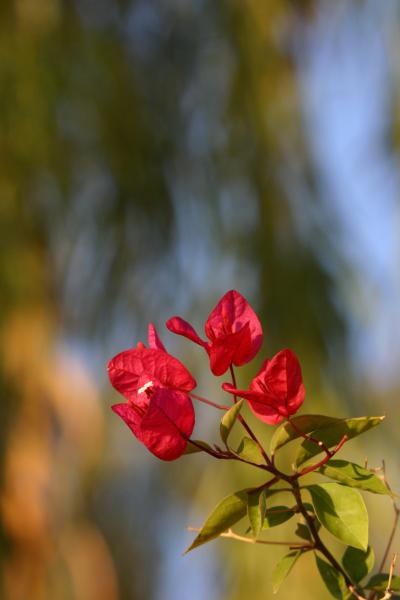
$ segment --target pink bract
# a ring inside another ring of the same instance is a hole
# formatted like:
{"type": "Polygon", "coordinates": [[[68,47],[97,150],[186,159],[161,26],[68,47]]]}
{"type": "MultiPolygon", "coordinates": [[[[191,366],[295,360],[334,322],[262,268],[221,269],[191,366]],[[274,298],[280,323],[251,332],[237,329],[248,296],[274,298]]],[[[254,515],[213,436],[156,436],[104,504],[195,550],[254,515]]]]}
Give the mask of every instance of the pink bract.
{"type": "MultiPolygon", "coordinates": [[[[148,347],[153,349],[157,349],[166,352],[165,346],[163,344],[154,325],[150,322],[148,325],[148,347]]],[[[141,341],[136,344],[136,349],[142,349],[146,348],[145,344],[141,341]]]]}
{"type": "Polygon", "coordinates": [[[304,401],[305,393],[300,364],[294,353],[288,348],[277,353],[271,360],[267,359],[256,376],[251,382],[249,390],[239,390],[229,383],[224,383],[222,387],[226,391],[246,399],[253,412],[258,418],[266,423],[274,425],[296,413],[304,401]]]}
{"type": "Polygon", "coordinates": [[[256,314],[247,301],[238,291],[231,290],[224,295],[210,314],[205,325],[205,332],[209,342],[202,340],[193,327],[181,318],[177,316],[173,317],[167,321],[166,326],[172,332],[185,337],[205,348],[210,357],[210,367],[214,375],[223,375],[232,364],[238,366],[244,365],[254,358],[261,346],[263,340],[263,336],[261,324],[256,314]]]}
{"type": "Polygon", "coordinates": [[[149,323],[148,328],[148,342],[149,348],[157,349],[166,352],[166,350],[164,345],[161,340],[155,327],[152,323],[149,323]]]}
{"type": "Polygon", "coordinates": [[[108,363],[108,372],[111,383],[128,401],[127,403],[114,405],[113,409],[125,422],[136,436],[154,455],[164,460],[174,460],[184,452],[188,440],[194,428],[194,409],[188,393],[196,386],[196,382],[184,365],[164,350],[140,347],[119,353],[108,363]]]}

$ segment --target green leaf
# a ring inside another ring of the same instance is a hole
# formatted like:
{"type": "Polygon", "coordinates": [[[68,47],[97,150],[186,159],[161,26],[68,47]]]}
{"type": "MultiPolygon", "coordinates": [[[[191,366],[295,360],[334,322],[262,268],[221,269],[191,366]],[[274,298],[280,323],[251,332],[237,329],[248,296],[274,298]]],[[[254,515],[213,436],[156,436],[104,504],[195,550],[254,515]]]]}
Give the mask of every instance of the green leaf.
{"type": "MultiPolygon", "coordinates": [[[[317,439],[323,441],[325,445],[329,448],[336,446],[345,435],[351,439],[380,424],[385,417],[362,417],[351,419],[345,419],[338,422],[316,430],[311,434],[317,439]]],[[[299,466],[322,451],[320,447],[308,440],[304,440],[300,448],[296,461],[296,465],[299,466]]]]}
{"type": "Polygon", "coordinates": [[[243,404],[244,400],[242,398],[228,410],[224,415],[221,420],[220,427],[220,434],[223,442],[226,443],[229,435],[235,423],[243,404]]]}
{"type": "Polygon", "coordinates": [[[301,550],[294,550],[285,555],[277,564],[274,569],[272,575],[273,592],[275,595],[278,591],[282,583],[288,575],[292,569],[297,560],[301,556],[302,552],[301,550]]]}
{"type": "Polygon", "coordinates": [[[375,558],[373,549],[370,547],[365,551],[349,546],[345,551],[342,560],[343,566],[350,577],[354,582],[358,583],[373,569],[375,558]]]}
{"type": "Polygon", "coordinates": [[[210,541],[216,538],[245,516],[247,508],[247,490],[242,490],[223,499],[214,509],[205,522],[203,526],[193,542],[185,552],[185,554],[197,547],[210,541]]]}
{"type": "MultiPolygon", "coordinates": [[[[315,430],[332,424],[341,420],[341,419],[320,415],[301,415],[291,418],[291,421],[304,433],[309,433],[315,430]]],[[[289,422],[285,421],[275,430],[270,443],[270,453],[273,454],[280,448],[295,439],[301,437],[299,433],[295,430],[289,422]]]]}
{"type": "MultiPolygon", "coordinates": [[[[389,575],[385,573],[381,573],[379,574],[373,575],[366,585],[364,587],[367,589],[382,592],[386,590],[388,582],[389,575]]],[[[390,589],[394,591],[400,591],[400,576],[393,576],[391,582],[390,589]]]]}
{"type": "Polygon", "coordinates": [[[343,460],[331,460],[317,470],[325,476],[351,487],[361,488],[360,489],[378,494],[392,495],[391,491],[386,486],[384,482],[371,471],[353,463],[343,460]]]}
{"type": "MultiPolygon", "coordinates": [[[[186,448],[183,454],[185,455],[190,454],[202,452],[203,450],[201,449],[197,446],[188,441],[186,448]]],[[[205,442],[201,440],[194,440],[198,445],[202,446],[203,449],[208,450],[213,450],[210,445],[205,442]]]]}
{"type": "Polygon", "coordinates": [[[265,516],[263,524],[263,529],[268,529],[279,525],[287,521],[293,517],[295,513],[293,509],[282,505],[278,505],[266,510],[265,516]]]}
{"type": "Polygon", "coordinates": [[[327,562],[320,558],[319,556],[315,555],[318,570],[327,588],[333,597],[339,600],[351,598],[352,596],[348,589],[343,575],[327,562]]]}
{"type": "Polygon", "coordinates": [[[253,534],[256,538],[258,536],[262,528],[265,517],[266,511],[266,496],[265,489],[257,493],[248,494],[248,498],[247,511],[253,534]]]}
{"type": "Polygon", "coordinates": [[[257,464],[265,464],[263,457],[259,448],[257,444],[252,439],[248,437],[244,437],[241,441],[237,450],[237,452],[240,456],[246,460],[253,462],[257,464]]]}
{"type": "Polygon", "coordinates": [[[368,514],[363,499],[357,490],[334,483],[326,483],[324,484],[306,486],[310,493],[317,517],[323,526],[333,535],[345,544],[364,550],[368,548],[368,514]]]}
{"type": "Polygon", "coordinates": [[[299,537],[304,540],[310,541],[312,540],[312,536],[308,528],[305,524],[301,523],[298,523],[295,532],[295,534],[299,537]]]}

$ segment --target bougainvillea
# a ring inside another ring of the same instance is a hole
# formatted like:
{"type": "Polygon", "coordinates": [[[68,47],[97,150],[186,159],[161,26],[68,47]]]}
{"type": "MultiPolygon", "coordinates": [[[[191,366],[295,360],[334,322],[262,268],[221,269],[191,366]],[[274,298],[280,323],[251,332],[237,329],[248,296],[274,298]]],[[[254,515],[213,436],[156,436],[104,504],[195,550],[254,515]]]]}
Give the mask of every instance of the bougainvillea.
{"type": "MultiPolygon", "coordinates": [[[[121,417],[140,441],[156,456],[164,460],[172,460],[177,458],[185,451],[187,442],[194,428],[194,410],[189,394],[197,384],[185,366],[163,349],[139,347],[121,352],[108,363],[108,372],[112,385],[127,399],[127,403],[114,405],[112,409],[121,417]]],[[[153,327],[152,332],[157,346],[160,347],[160,341],[153,327]]]]}
{"type": "Polygon", "coordinates": [[[304,401],[305,391],[299,362],[292,350],[286,349],[279,352],[271,359],[266,359],[256,377],[252,380],[249,390],[239,390],[229,383],[223,384],[223,389],[235,395],[246,399],[256,417],[268,424],[276,424],[296,413],[304,401]]]}
{"type": "Polygon", "coordinates": [[[224,295],[210,314],[205,324],[205,332],[209,342],[202,340],[192,326],[181,318],[176,316],[167,321],[166,326],[172,332],[187,338],[206,349],[210,359],[210,367],[214,375],[223,375],[231,365],[241,366],[252,360],[260,349],[263,339],[262,327],[259,319],[244,297],[235,290],[231,290],[224,295]]]}
{"type": "Polygon", "coordinates": [[[382,470],[370,468],[336,457],[350,440],[380,424],[384,417],[341,418],[311,414],[296,415],[304,402],[305,393],[300,364],[293,350],[283,349],[272,358],[266,358],[247,389],[238,389],[234,367],[246,364],[258,355],[263,338],[260,320],[243,296],[233,289],[222,297],[204,324],[208,341],[202,340],[190,324],[176,316],[167,321],[167,328],[203,347],[209,356],[211,372],[218,376],[230,371],[231,381],[221,385],[232,404],[215,402],[193,393],[196,382],[186,367],[177,359],[168,353],[154,326],[149,324],[148,347],[140,341],[136,347],[119,353],[109,362],[108,373],[112,384],[127,400],[112,407],[141,442],[159,459],[172,460],[194,452],[203,452],[214,459],[238,461],[258,471],[264,478],[260,485],[240,490],[224,498],[211,513],[201,528],[190,528],[198,533],[187,552],[218,537],[254,543],[288,546],[289,552],[283,556],[271,574],[272,586],[275,593],[296,562],[305,554],[311,552],[315,555],[317,569],[331,596],[345,600],[352,597],[371,600],[395,598],[394,591],[400,591],[400,577],[394,576],[395,554],[389,566],[389,571],[385,570],[400,514],[400,509],[382,470]],[[368,542],[368,514],[361,492],[387,495],[394,505],[394,522],[376,574],[369,576],[374,566],[374,553],[368,542]],[[195,420],[193,399],[223,412],[218,444],[192,438],[195,420]],[[244,414],[246,402],[262,425],[274,426],[268,449],[254,432],[244,414]],[[282,447],[298,442],[291,473],[277,467],[276,457],[282,447]],[[270,530],[291,519],[296,520],[292,541],[280,542],[269,538],[270,530]],[[332,553],[320,532],[323,528],[345,546],[342,556],[332,553]],[[238,444],[232,442],[231,430],[240,425],[245,434],[238,444]],[[231,529],[244,519],[248,520],[243,533],[231,529]],[[307,476],[312,473],[324,480],[308,483],[307,476]],[[281,496],[289,499],[282,505],[281,496]]]}

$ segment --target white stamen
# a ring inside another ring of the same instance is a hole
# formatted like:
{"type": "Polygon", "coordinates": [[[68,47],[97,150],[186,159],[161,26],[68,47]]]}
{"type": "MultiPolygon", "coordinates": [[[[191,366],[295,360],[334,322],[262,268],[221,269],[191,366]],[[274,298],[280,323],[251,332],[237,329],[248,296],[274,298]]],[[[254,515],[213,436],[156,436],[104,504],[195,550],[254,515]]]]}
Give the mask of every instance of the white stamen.
{"type": "Polygon", "coordinates": [[[149,381],[141,387],[138,391],[139,394],[145,392],[146,390],[147,389],[153,385],[153,382],[151,381],[149,381]]]}

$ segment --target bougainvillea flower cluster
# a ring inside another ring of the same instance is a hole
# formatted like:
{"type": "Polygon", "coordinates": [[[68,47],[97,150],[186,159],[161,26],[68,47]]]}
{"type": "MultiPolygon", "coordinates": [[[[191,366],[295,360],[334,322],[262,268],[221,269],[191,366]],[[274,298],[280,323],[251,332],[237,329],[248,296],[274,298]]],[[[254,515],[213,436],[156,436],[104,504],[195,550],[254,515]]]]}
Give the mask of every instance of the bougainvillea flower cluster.
{"type": "Polygon", "coordinates": [[[112,408],[125,422],[136,436],[154,455],[164,460],[174,460],[184,452],[189,438],[194,428],[194,408],[188,393],[196,387],[196,382],[184,365],[175,358],[166,352],[153,326],[149,326],[149,349],[142,346],[121,352],[108,363],[108,372],[112,385],[127,399],[127,403],[116,404],[112,408]]]}
{"type": "Polygon", "coordinates": [[[241,366],[252,360],[258,352],[262,344],[263,336],[261,324],[256,314],[242,295],[232,289],[224,295],[209,316],[205,324],[205,333],[209,341],[202,340],[193,327],[187,322],[181,318],[176,316],[167,321],[166,326],[172,332],[185,337],[206,349],[210,359],[210,368],[214,375],[218,376],[224,374],[231,365],[241,366]]]}
{"type": "Polygon", "coordinates": [[[291,350],[286,349],[277,353],[271,360],[266,359],[256,377],[252,380],[249,390],[238,390],[231,384],[227,383],[223,384],[223,389],[233,394],[246,399],[253,412],[260,420],[272,425],[277,424],[297,411],[304,401],[305,391],[299,361],[291,350]]]}
{"type": "MultiPolygon", "coordinates": [[[[195,418],[191,394],[197,383],[186,367],[177,359],[167,352],[154,326],[150,322],[148,333],[148,348],[140,341],[136,347],[120,353],[109,362],[108,371],[112,385],[126,398],[127,403],[113,405],[113,409],[125,422],[136,436],[154,455],[164,460],[174,460],[184,453],[193,430],[195,418]]],[[[167,321],[166,326],[171,332],[185,337],[204,348],[208,354],[212,373],[217,376],[233,370],[233,366],[241,366],[251,361],[258,353],[262,345],[263,335],[260,320],[245,298],[237,291],[231,290],[224,295],[210,314],[205,324],[205,331],[208,341],[202,340],[193,327],[180,317],[175,316],[167,321]]],[[[299,362],[291,350],[285,349],[271,359],[266,359],[256,377],[252,380],[249,390],[237,389],[234,381],[222,384],[223,389],[234,396],[245,398],[254,414],[262,421],[269,424],[276,424],[294,414],[303,402],[305,394],[299,362]]]]}
{"type": "MultiPolygon", "coordinates": [[[[283,349],[271,358],[265,358],[248,387],[237,384],[235,369],[250,362],[259,352],[264,338],[259,318],[243,296],[232,289],[222,297],[207,319],[204,327],[206,339],[201,338],[191,324],[175,315],[165,325],[172,332],[188,339],[203,348],[212,373],[217,376],[225,375],[220,392],[226,394],[223,403],[217,398],[209,399],[194,393],[196,382],[186,366],[168,352],[153,324],[149,323],[147,344],[140,342],[134,347],[118,354],[108,364],[110,380],[126,401],[112,407],[142,444],[158,458],[168,461],[176,459],[185,453],[202,452],[215,459],[236,461],[256,469],[266,477],[254,487],[243,487],[219,502],[201,528],[190,528],[198,533],[184,554],[220,536],[254,543],[287,545],[290,552],[281,558],[272,575],[274,594],[297,560],[307,552],[315,553],[319,572],[329,592],[336,598],[372,598],[383,592],[386,599],[390,596],[396,577],[392,578],[396,555],[392,561],[389,572],[374,574],[365,585],[362,581],[373,566],[373,553],[368,540],[368,512],[359,491],[393,496],[391,489],[375,471],[344,460],[333,460],[347,441],[379,424],[384,417],[360,417],[352,419],[340,419],[318,415],[293,416],[304,402],[305,393],[300,364],[292,349],[283,349]],[[295,516],[294,540],[285,541],[257,539],[269,525],[274,509],[283,508],[269,504],[270,497],[277,492],[290,494],[290,505],[279,511],[287,515],[281,522],[295,516]],[[218,443],[192,438],[195,422],[194,401],[203,403],[210,409],[221,411],[218,443]],[[340,563],[329,550],[319,532],[319,527],[324,528],[346,547],[340,563]],[[267,448],[264,437],[254,430],[246,415],[247,407],[264,426],[275,426],[282,422],[272,435],[267,448]],[[298,454],[293,461],[282,461],[291,465],[291,472],[282,471],[276,454],[279,450],[297,439],[301,444],[290,444],[298,454]],[[299,480],[311,474],[324,477],[323,484],[300,485],[299,480]],[[247,530],[243,536],[231,527],[247,518],[247,530]],[[244,436],[239,439],[231,433],[234,428],[244,436]],[[307,492],[307,503],[302,497],[307,492]]],[[[399,512],[395,503],[395,520],[385,548],[380,570],[384,570],[397,525],[399,512]]]]}

